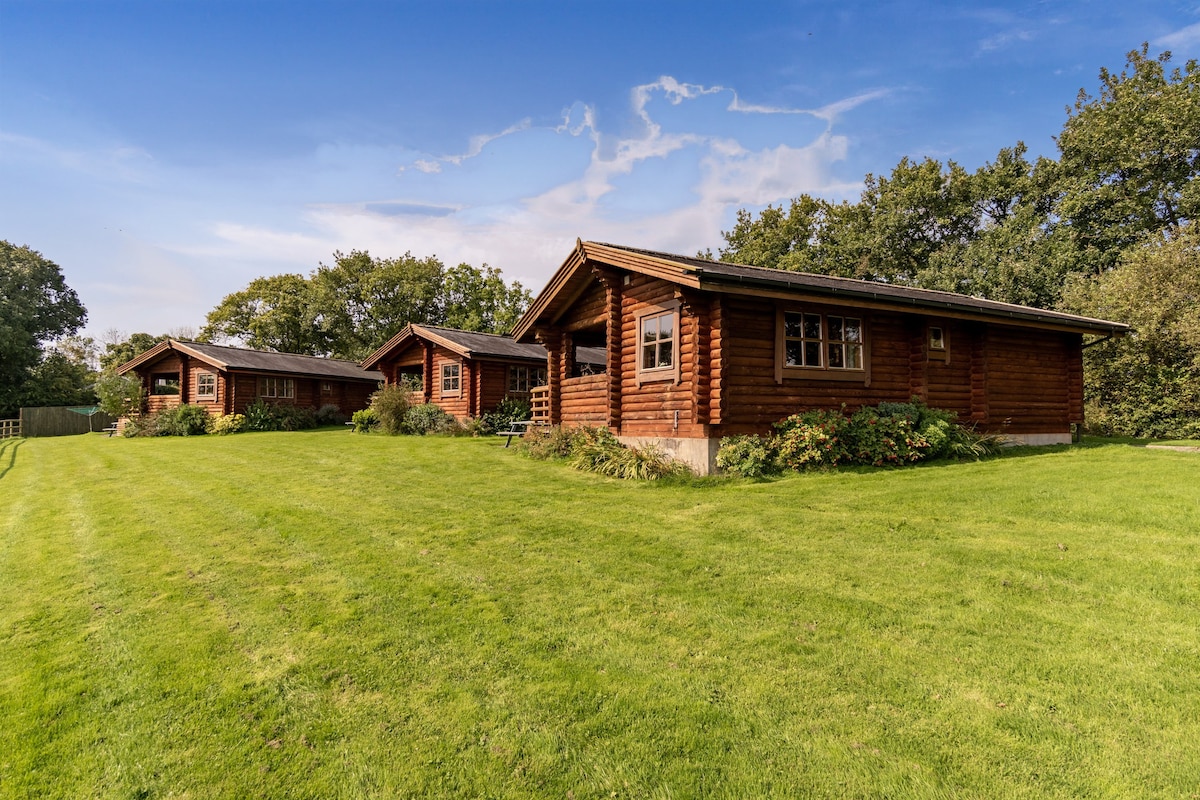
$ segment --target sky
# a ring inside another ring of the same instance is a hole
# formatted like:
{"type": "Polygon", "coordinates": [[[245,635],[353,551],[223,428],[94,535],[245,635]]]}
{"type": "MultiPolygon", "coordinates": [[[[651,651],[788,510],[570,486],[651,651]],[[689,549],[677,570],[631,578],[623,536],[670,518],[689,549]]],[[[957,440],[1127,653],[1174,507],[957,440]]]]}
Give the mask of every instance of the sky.
{"type": "Polygon", "coordinates": [[[57,264],[88,310],[87,336],[199,331],[209,310],[259,276],[310,273],[340,251],[365,250],[378,257],[435,255],[445,263],[495,266],[537,294],[580,238],[690,255],[721,245],[740,208],[755,211],[805,193],[834,200],[857,199],[866,173],[887,174],[902,158],[952,160],[972,171],[1021,140],[1036,155],[1056,156],[1054,139],[1081,89],[1096,93],[1100,68],[1119,72],[1132,49],[1171,50],[1176,65],[1200,56],[1200,0],[1147,2],[785,2],[457,0],[0,0],[0,239],[29,246],[57,264]]]}

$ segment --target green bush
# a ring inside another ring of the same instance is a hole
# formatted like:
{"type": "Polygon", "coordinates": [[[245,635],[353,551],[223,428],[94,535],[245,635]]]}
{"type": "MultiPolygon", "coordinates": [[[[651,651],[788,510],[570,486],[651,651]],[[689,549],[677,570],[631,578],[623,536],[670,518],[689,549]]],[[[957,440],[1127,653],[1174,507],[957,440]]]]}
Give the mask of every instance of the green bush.
{"type": "Polygon", "coordinates": [[[849,421],[841,412],[826,410],[813,410],[789,417],[776,424],[776,446],[779,464],[794,470],[836,466],[851,461],[849,446],[849,421]]]}
{"type": "Polygon", "coordinates": [[[173,408],[164,410],[157,414],[155,424],[157,435],[170,436],[186,436],[207,434],[212,419],[205,408],[197,405],[182,404],[173,408]]]}
{"type": "Polygon", "coordinates": [[[405,429],[408,413],[413,404],[413,397],[409,389],[402,385],[393,384],[382,387],[372,395],[370,407],[374,414],[380,432],[391,435],[410,432],[405,429]]]}
{"type": "Polygon", "coordinates": [[[743,477],[762,477],[779,471],[778,455],[775,438],[752,435],[726,437],[721,440],[716,459],[717,469],[730,474],[743,477]]]}
{"type": "Polygon", "coordinates": [[[481,416],[482,434],[488,434],[509,429],[513,422],[529,420],[531,415],[531,406],[528,401],[516,398],[505,397],[494,410],[481,416]]]}
{"type": "Polygon", "coordinates": [[[240,414],[231,414],[227,415],[223,415],[213,419],[211,426],[211,432],[218,435],[225,435],[243,432],[246,428],[247,423],[245,415],[240,414]]]}
{"type": "Polygon", "coordinates": [[[279,431],[293,431],[311,429],[317,427],[316,412],[313,408],[284,403],[272,406],[272,412],[276,420],[279,431]]]}
{"type": "Polygon", "coordinates": [[[539,460],[560,459],[570,456],[575,440],[573,431],[580,430],[555,426],[547,428],[531,428],[522,438],[518,446],[518,450],[531,457],[539,460]]]}
{"type": "Polygon", "coordinates": [[[246,428],[251,431],[274,431],[279,430],[279,423],[272,406],[260,399],[249,405],[246,409],[246,428]]]}
{"type": "Polygon", "coordinates": [[[351,420],[353,424],[352,432],[361,433],[368,433],[377,429],[379,422],[374,410],[370,408],[366,408],[353,413],[351,420]]]}
{"type": "Polygon", "coordinates": [[[775,425],[776,433],[773,437],[740,436],[723,439],[717,457],[717,466],[723,471],[744,477],[758,477],[778,468],[800,470],[848,465],[896,466],[940,458],[976,460],[999,452],[1003,437],[978,433],[955,423],[956,415],[952,412],[930,408],[915,398],[907,403],[887,402],[861,408],[847,417],[843,411],[815,410],[791,416],[775,425]]]}
{"type": "Polygon", "coordinates": [[[340,425],[344,424],[347,420],[345,415],[341,413],[340,408],[334,404],[324,404],[317,410],[315,415],[317,425],[321,426],[340,425]]]}
{"type": "Polygon", "coordinates": [[[462,432],[462,427],[455,419],[435,403],[410,406],[406,412],[399,432],[415,435],[423,435],[435,433],[447,433],[452,434],[462,432]]]}

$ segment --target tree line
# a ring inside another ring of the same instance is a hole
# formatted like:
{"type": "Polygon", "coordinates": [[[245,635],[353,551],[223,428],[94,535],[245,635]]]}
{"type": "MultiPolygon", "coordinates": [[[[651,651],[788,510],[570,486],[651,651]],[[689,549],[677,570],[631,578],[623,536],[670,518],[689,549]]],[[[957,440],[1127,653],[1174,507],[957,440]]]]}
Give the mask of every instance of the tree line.
{"type": "Polygon", "coordinates": [[[1084,350],[1089,423],[1100,431],[1139,436],[1200,436],[1200,236],[1194,223],[1200,208],[1200,70],[1194,60],[1169,72],[1170,52],[1151,57],[1146,44],[1129,54],[1123,72],[1100,71],[1097,95],[1081,90],[1056,141],[1059,157],[1030,160],[1023,142],[1000,150],[995,159],[972,172],[952,161],[902,159],[889,175],[867,175],[857,201],[833,202],[805,194],[755,214],[740,209],[732,230],[723,231],[719,259],[740,263],[939,289],[1130,323],[1134,332],[1084,350]]]}

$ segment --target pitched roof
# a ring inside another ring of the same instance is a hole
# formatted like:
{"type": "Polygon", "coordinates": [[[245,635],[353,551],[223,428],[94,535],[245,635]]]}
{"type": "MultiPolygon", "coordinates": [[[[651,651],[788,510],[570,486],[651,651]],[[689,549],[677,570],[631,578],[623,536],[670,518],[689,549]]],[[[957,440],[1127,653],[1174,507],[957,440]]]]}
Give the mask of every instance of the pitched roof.
{"type": "Polygon", "coordinates": [[[122,374],[154,361],[168,351],[175,351],[196,358],[223,370],[277,374],[287,374],[310,377],[377,382],[384,379],[380,373],[367,370],[352,361],[295,354],[265,351],[219,345],[208,343],[168,339],[118,367],[117,371],[122,374]]]}
{"type": "Polygon", "coordinates": [[[552,323],[594,278],[585,266],[602,264],[637,273],[655,276],[684,286],[709,291],[780,296],[867,305],[905,311],[922,311],[957,317],[1028,325],[1084,333],[1112,335],[1124,333],[1129,327],[1120,323],[984,299],[956,293],[831,276],[739,265],[612,244],[580,241],[514,328],[513,337],[519,341],[528,337],[537,322],[552,323]]]}
{"type": "Polygon", "coordinates": [[[465,358],[504,359],[546,362],[547,352],[541,345],[518,343],[509,337],[495,334],[472,332],[430,325],[409,324],[377,350],[361,362],[363,367],[370,368],[375,366],[389,354],[406,345],[413,340],[424,340],[431,341],[465,358]]]}

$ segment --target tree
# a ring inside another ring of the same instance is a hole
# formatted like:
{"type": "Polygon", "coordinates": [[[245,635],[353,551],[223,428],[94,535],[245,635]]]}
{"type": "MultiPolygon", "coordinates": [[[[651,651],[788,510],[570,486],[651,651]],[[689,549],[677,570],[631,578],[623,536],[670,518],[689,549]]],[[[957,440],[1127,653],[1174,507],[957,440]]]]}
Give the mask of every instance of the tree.
{"type": "Polygon", "coordinates": [[[1194,60],[1167,75],[1170,51],[1151,59],[1147,44],[1127,55],[1126,70],[1117,75],[1101,68],[1099,96],[1093,97],[1082,89],[1057,140],[1060,153],[1057,179],[1059,194],[1054,211],[1071,237],[1086,270],[1097,273],[1115,266],[1124,250],[1139,243],[1146,234],[1176,228],[1195,218],[1200,206],[1200,69],[1194,60]]]}
{"type": "Polygon", "coordinates": [[[44,346],[53,340],[73,334],[86,323],[86,311],[75,292],[67,286],[59,266],[27,246],[15,246],[6,241],[0,241],[0,416],[13,416],[27,395],[32,396],[40,390],[30,384],[48,376],[44,373],[39,376],[37,369],[42,362],[44,346]]]}
{"type": "Polygon", "coordinates": [[[134,373],[121,375],[111,368],[103,371],[96,381],[95,390],[101,410],[115,417],[124,417],[133,416],[140,412],[144,395],[144,390],[140,378],[134,373]]]}
{"type": "Polygon", "coordinates": [[[1100,343],[1085,350],[1085,390],[1089,405],[1089,425],[1104,432],[1138,436],[1165,437],[1200,437],[1200,229],[1193,223],[1166,236],[1155,237],[1126,252],[1117,267],[1098,275],[1077,277],[1066,289],[1063,306],[1080,314],[1125,321],[1134,328],[1128,335],[1100,343]]]}
{"type": "Polygon", "coordinates": [[[102,370],[114,369],[169,338],[168,333],[155,336],[147,333],[137,332],[124,339],[120,339],[115,335],[105,345],[105,353],[99,356],[99,365],[102,370]]]}
{"type": "Polygon", "coordinates": [[[248,347],[307,355],[323,355],[327,353],[326,338],[314,322],[309,285],[303,276],[291,274],[254,279],[244,290],[226,296],[218,306],[207,315],[206,322],[198,337],[205,341],[237,341],[248,347]]]}
{"type": "Polygon", "coordinates": [[[532,300],[532,295],[517,282],[510,285],[505,282],[500,271],[485,264],[480,269],[464,263],[445,272],[440,293],[442,305],[441,323],[449,327],[465,330],[504,334],[514,326],[532,300]]]}
{"type": "Polygon", "coordinates": [[[439,295],[443,280],[444,266],[434,255],[420,260],[409,253],[399,258],[384,259],[372,258],[367,251],[353,251],[349,254],[335,252],[333,266],[321,264],[310,280],[312,311],[327,344],[329,353],[336,357],[357,360],[364,358],[410,322],[438,322],[441,317],[439,295]]]}

